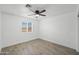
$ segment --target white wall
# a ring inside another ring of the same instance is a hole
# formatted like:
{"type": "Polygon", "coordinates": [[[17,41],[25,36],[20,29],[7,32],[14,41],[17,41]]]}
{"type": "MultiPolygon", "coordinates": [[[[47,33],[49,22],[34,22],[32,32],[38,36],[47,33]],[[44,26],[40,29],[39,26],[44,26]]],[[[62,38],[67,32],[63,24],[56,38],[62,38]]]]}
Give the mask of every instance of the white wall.
{"type": "MultiPolygon", "coordinates": [[[[77,31],[78,35],[77,46],[77,50],[79,53],[79,17],[77,17],[77,23],[78,21],[77,25],[78,24],[77,28],[78,26],[77,31]]],[[[77,10],[77,15],[79,15],[79,4],[77,10]]]]}
{"type": "Polygon", "coordinates": [[[40,37],[46,40],[51,41],[58,44],[72,48],[74,48],[75,50],[76,46],[76,19],[75,14],[76,16],[75,12],[69,12],[71,13],[67,13],[52,17],[45,18],[41,19],[40,24],[40,37]]]}
{"type": "Polygon", "coordinates": [[[77,46],[77,50],[79,53],[79,17],[78,19],[78,35],[77,46]]]}
{"type": "Polygon", "coordinates": [[[14,15],[7,13],[3,12],[2,15],[2,47],[4,47],[16,44],[27,41],[37,38],[39,37],[37,35],[38,31],[38,21],[34,21],[34,19],[29,19],[27,20],[27,18],[15,15],[14,15]],[[33,25],[33,32],[22,32],[21,29],[21,25],[23,21],[26,21],[24,20],[30,21],[32,21],[33,25]]]}
{"type": "Polygon", "coordinates": [[[0,13],[0,52],[1,50],[1,11],[0,13]]]}

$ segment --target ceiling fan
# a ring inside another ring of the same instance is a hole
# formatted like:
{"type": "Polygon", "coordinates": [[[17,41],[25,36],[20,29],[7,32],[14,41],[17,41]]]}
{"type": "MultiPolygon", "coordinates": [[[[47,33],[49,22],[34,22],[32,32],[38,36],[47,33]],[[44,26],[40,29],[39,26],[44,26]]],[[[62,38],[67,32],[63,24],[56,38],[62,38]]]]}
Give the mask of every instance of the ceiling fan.
{"type": "MultiPolygon", "coordinates": [[[[34,11],[30,8],[33,7],[29,4],[27,4],[26,7],[30,9],[28,10],[30,10],[35,14],[31,14],[33,15],[40,16],[47,16],[43,14],[41,14],[47,11],[44,9],[40,11],[41,10],[36,10],[34,11]]],[[[31,15],[30,15],[30,16],[31,16],[31,15]]]]}

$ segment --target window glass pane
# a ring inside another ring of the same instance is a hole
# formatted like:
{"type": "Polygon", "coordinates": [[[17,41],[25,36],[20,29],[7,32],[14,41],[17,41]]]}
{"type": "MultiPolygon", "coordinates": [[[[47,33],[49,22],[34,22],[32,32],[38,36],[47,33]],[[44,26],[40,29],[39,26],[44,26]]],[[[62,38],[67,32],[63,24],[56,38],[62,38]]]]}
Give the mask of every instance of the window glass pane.
{"type": "Polygon", "coordinates": [[[22,32],[27,32],[27,22],[22,22],[22,32]]]}
{"type": "Polygon", "coordinates": [[[28,32],[32,32],[32,22],[28,22],[28,32]]]}

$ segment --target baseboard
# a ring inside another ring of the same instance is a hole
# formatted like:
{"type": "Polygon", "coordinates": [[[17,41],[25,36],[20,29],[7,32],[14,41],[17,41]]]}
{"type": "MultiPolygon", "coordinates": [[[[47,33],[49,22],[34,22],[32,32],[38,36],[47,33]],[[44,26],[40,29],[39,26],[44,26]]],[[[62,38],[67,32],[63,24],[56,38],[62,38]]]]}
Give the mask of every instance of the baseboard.
{"type": "Polygon", "coordinates": [[[79,52],[78,48],[77,50],[76,48],[76,52],[79,52]]]}
{"type": "Polygon", "coordinates": [[[40,39],[42,39],[50,42],[61,46],[69,48],[74,50],[75,52],[76,50],[77,49],[70,47],[66,46],[56,42],[49,40],[45,38],[41,37],[40,39]]]}
{"type": "Polygon", "coordinates": [[[4,47],[2,47],[2,49],[8,47],[19,44],[26,42],[28,42],[32,40],[38,39],[39,38],[34,38],[32,39],[27,41],[27,40],[22,42],[18,42],[14,44],[9,45],[4,47]]]}

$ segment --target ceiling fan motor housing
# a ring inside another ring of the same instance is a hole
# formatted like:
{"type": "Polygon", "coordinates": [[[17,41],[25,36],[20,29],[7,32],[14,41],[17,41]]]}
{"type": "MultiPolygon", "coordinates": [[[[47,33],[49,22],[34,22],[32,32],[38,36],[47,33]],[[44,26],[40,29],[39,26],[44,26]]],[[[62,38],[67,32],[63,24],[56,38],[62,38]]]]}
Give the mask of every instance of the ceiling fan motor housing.
{"type": "Polygon", "coordinates": [[[36,10],[35,13],[38,14],[40,13],[39,10],[36,10]]]}

